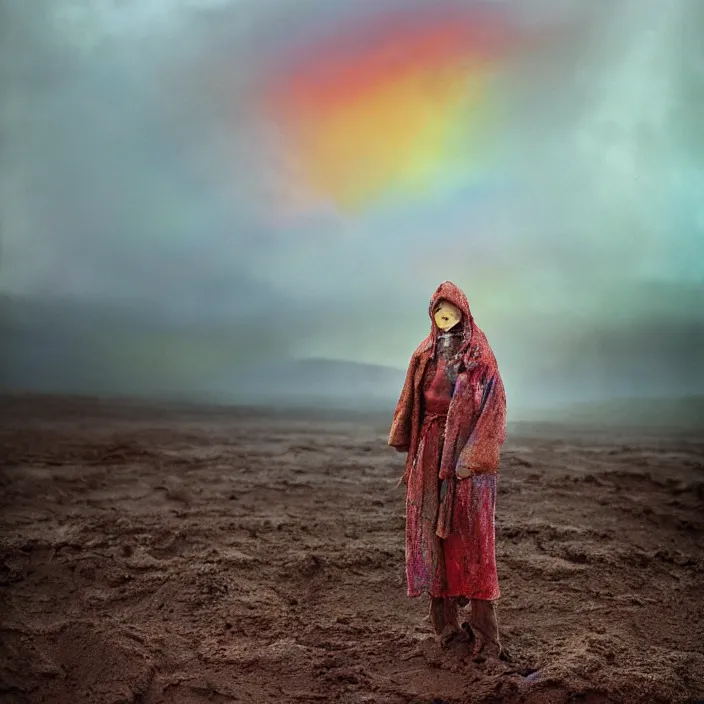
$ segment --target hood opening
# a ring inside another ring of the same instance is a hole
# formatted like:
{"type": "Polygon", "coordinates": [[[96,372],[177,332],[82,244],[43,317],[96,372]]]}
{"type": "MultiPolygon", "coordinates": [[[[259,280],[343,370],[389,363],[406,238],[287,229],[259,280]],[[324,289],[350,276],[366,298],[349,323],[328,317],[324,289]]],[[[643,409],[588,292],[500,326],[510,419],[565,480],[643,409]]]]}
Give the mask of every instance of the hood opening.
{"type": "Polygon", "coordinates": [[[462,321],[463,327],[467,322],[471,323],[472,319],[468,301],[466,296],[461,289],[451,282],[446,281],[439,285],[431,298],[429,309],[429,314],[433,327],[436,327],[433,316],[435,308],[441,300],[445,300],[451,303],[461,311],[462,315],[462,321]]]}
{"type": "Polygon", "coordinates": [[[429,316],[431,320],[431,333],[433,340],[433,355],[435,351],[437,339],[441,332],[434,320],[434,311],[436,306],[441,300],[445,300],[451,303],[461,311],[462,315],[462,319],[458,325],[452,328],[451,332],[462,332],[464,339],[464,345],[469,344],[472,333],[473,320],[471,314],[467,297],[461,289],[453,283],[449,281],[445,281],[438,286],[430,300],[429,311],[429,316]]]}

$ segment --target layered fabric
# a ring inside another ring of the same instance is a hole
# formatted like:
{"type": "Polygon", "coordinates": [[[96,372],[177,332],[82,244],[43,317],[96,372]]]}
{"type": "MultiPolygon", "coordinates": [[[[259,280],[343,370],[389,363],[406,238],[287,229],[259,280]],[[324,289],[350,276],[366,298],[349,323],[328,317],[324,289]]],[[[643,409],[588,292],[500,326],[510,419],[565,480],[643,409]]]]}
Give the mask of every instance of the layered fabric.
{"type": "Polygon", "coordinates": [[[474,322],[465,295],[452,283],[444,281],[435,292],[430,302],[431,332],[413,354],[391,428],[389,444],[408,453],[403,479],[407,485],[406,562],[409,597],[426,593],[435,598],[463,597],[468,599],[493,600],[500,596],[495,564],[494,523],[497,476],[500,452],[506,433],[506,398],[496,360],[483,333],[474,322]],[[462,311],[462,322],[448,333],[442,333],[433,322],[433,312],[439,300],[447,300],[462,311]]]}

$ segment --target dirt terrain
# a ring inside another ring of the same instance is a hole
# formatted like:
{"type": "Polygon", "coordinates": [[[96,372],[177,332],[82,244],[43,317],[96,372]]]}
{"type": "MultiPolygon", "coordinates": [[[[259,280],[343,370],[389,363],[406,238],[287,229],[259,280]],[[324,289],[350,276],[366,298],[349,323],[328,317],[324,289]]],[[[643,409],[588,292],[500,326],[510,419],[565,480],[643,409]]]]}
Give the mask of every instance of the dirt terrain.
{"type": "Polygon", "coordinates": [[[478,702],[672,704],[704,699],[704,433],[585,430],[512,426],[503,457],[497,513],[498,565],[503,596],[498,607],[508,662],[471,663],[465,643],[443,652],[431,637],[426,602],[404,596],[404,492],[396,486],[403,458],[385,446],[389,418],[279,413],[225,408],[167,407],[71,398],[14,397],[1,399],[0,432],[0,701],[7,703],[165,704],[326,702],[395,704],[478,702]]]}

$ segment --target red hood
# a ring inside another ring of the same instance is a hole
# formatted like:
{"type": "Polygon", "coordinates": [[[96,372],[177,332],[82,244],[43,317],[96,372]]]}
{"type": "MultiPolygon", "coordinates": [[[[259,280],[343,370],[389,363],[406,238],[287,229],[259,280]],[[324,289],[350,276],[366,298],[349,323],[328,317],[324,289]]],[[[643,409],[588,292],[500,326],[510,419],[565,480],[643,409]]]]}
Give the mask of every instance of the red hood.
{"type": "Polygon", "coordinates": [[[473,321],[467,297],[461,289],[453,283],[449,281],[443,281],[437,288],[431,298],[429,306],[429,314],[431,321],[431,335],[434,341],[440,332],[434,320],[433,313],[435,307],[440,300],[446,300],[456,306],[462,313],[462,320],[460,325],[464,333],[464,337],[468,342],[472,332],[473,321]]]}

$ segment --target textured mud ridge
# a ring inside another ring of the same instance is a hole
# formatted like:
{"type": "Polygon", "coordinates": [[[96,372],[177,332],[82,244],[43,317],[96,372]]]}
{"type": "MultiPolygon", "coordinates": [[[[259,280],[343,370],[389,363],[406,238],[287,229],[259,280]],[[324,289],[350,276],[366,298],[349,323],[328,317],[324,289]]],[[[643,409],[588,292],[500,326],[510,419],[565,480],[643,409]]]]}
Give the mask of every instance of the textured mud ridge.
{"type": "Polygon", "coordinates": [[[50,702],[75,704],[249,702],[437,703],[479,702],[672,704],[704,700],[704,442],[695,436],[541,431],[525,427],[513,428],[504,455],[497,512],[499,574],[503,593],[499,613],[510,660],[499,664],[469,662],[466,643],[442,652],[431,638],[424,601],[406,599],[403,562],[404,493],[395,487],[403,459],[385,447],[386,427],[375,420],[292,418],[258,412],[162,408],[71,399],[3,399],[0,429],[0,700],[9,704],[50,702]]]}

